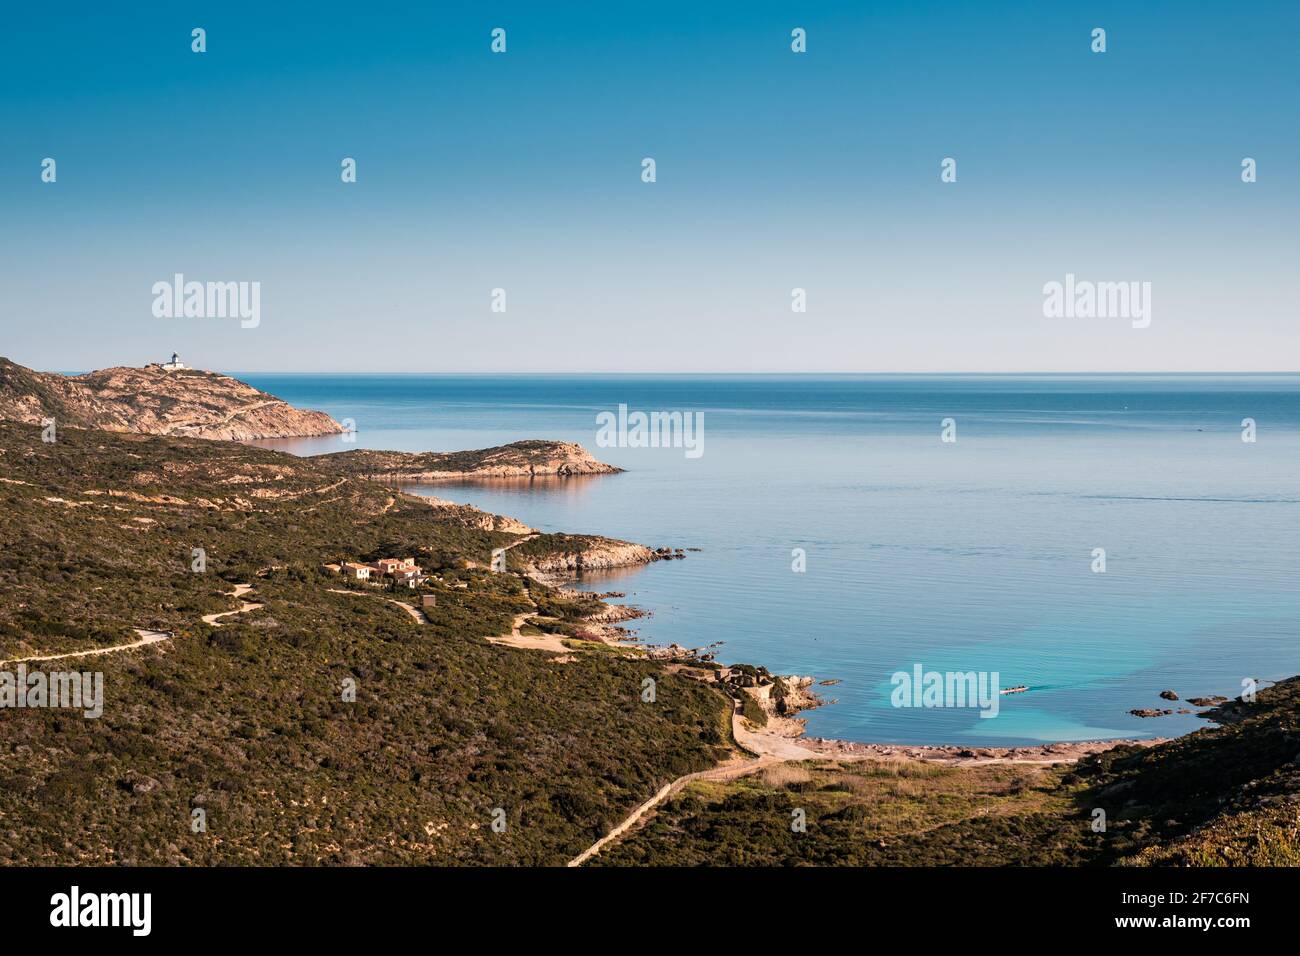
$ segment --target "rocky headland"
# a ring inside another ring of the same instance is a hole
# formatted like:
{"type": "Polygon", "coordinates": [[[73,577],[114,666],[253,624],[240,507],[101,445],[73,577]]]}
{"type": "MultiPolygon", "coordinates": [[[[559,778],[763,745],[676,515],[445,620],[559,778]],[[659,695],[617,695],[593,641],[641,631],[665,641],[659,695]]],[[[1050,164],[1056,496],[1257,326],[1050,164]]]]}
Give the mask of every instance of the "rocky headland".
{"type": "Polygon", "coordinates": [[[662,560],[682,559],[685,554],[679,549],[660,548],[654,549],[640,544],[594,535],[540,534],[510,550],[511,561],[522,572],[541,581],[559,582],[580,577],[583,573],[643,565],[662,560]]]}
{"type": "Polygon", "coordinates": [[[598,460],[579,444],[547,440],[524,440],[493,448],[453,452],[421,452],[417,453],[360,449],[318,456],[319,463],[340,474],[397,484],[433,483],[447,480],[565,477],[614,474],[622,470],[598,460]]]}
{"type": "Polygon", "coordinates": [[[299,409],[228,375],[193,369],[169,370],[160,365],[108,368],[74,376],[37,372],[0,357],[0,418],[35,425],[52,418],[58,427],[65,426],[169,436],[240,441],[335,434],[345,431],[341,425],[324,412],[299,409]]]}

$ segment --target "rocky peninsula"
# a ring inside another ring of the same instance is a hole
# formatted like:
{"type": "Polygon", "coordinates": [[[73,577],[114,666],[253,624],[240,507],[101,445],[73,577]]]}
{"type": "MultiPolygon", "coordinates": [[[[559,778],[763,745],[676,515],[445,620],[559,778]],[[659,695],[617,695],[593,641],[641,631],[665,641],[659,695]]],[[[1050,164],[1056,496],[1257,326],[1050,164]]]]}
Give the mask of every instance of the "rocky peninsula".
{"type": "Polygon", "coordinates": [[[622,470],[596,459],[580,444],[547,440],[524,440],[493,448],[452,452],[421,452],[417,453],[360,449],[319,456],[317,460],[323,465],[340,474],[397,484],[433,483],[447,480],[564,477],[616,474],[622,470]]]}
{"type": "Polygon", "coordinates": [[[208,371],[151,364],[141,368],[113,367],[73,376],[35,371],[0,357],[0,418],[35,425],[52,418],[58,427],[94,428],[107,431],[237,441],[328,435],[344,432],[344,427],[324,412],[299,409],[230,376],[208,371]]]}

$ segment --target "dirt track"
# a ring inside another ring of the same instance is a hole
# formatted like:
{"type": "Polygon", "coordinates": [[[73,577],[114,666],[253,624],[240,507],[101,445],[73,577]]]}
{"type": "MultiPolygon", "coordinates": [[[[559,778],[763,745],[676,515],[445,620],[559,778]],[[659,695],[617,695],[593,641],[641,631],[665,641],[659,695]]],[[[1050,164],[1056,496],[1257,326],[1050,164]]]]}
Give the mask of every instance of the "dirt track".
{"type": "Polygon", "coordinates": [[[78,657],[97,656],[116,653],[154,644],[170,639],[173,635],[169,632],[137,628],[135,632],[141,636],[141,640],[131,643],[96,649],[0,661],[0,665],[57,660],[78,657]]]}

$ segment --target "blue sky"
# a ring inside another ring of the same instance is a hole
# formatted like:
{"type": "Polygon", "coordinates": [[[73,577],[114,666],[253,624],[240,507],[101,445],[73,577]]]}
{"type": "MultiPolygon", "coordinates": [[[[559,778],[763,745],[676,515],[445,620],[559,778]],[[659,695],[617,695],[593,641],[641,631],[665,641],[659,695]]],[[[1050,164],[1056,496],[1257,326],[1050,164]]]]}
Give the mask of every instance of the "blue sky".
{"type": "Polygon", "coordinates": [[[78,369],[151,361],[177,350],[193,364],[217,369],[309,371],[719,371],[1284,370],[1300,368],[1297,202],[1300,6],[1281,3],[1036,3],[456,4],[131,4],[127,10],[77,3],[8,11],[0,37],[1,354],[37,368],[78,369]],[[1099,281],[1151,281],[1152,325],[1139,331],[1123,321],[1044,319],[1042,285],[1070,274],[1099,281]],[[178,272],[193,280],[261,282],[262,316],[255,330],[217,318],[155,319],[150,287],[178,272]],[[357,158],[358,183],[340,183],[342,157],[357,158]],[[939,182],[942,158],[957,158],[958,182],[939,182]],[[790,312],[791,288],[807,289],[808,313],[790,312]],[[808,30],[808,53],[789,51],[793,27],[808,30]],[[507,29],[508,53],[490,53],[492,28],[507,29]],[[1259,182],[1239,181],[1244,156],[1258,160],[1259,182]],[[208,52],[191,53],[190,30],[207,29],[208,52]],[[489,311],[491,289],[506,288],[507,313],[489,311]],[[57,159],[58,182],[40,182],[40,161],[57,159]],[[1092,28],[1107,29],[1107,53],[1090,52],[1092,28]],[[656,158],[658,182],[640,182],[644,156],[656,158]]]}

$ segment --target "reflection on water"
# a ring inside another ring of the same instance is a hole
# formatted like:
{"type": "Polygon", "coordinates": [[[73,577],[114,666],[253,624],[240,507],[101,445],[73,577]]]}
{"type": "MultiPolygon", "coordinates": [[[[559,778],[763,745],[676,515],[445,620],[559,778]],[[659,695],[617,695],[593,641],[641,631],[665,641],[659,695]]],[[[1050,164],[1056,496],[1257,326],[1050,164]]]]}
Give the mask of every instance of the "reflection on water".
{"type": "Polygon", "coordinates": [[[625,592],[627,584],[634,584],[644,570],[644,564],[635,566],[616,568],[606,568],[583,571],[571,584],[575,589],[596,592],[612,590],[625,592]]]}
{"type": "Polygon", "coordinates": [[[350,450],[359,447],[358,443],[345,441],[350,435],[336,435],[255,440],[244,443],[253,446],[283,452],[299,456],[310,456],[350,450]]]}
{"type": "Polygon", "coordinates": [[[556,476],[474,479],[423,483],[403,484],[399,490],[416,495],[445,498],[453,495],[462,503],[472,504],[470,498],[477,491],[492,494],[494,502],[513,499],[525,500],[533,496],[546,496],[576,503],[582,501],[591,490],[594,483],[613,476],[588,476],[556,476]]]}

